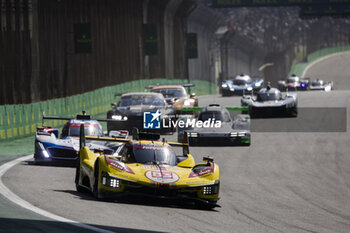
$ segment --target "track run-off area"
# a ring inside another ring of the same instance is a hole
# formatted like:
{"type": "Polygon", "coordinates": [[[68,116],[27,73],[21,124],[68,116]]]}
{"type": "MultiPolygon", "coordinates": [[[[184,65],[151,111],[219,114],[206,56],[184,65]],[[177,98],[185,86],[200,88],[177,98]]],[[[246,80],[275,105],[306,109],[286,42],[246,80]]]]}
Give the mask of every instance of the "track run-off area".
{"type": "MultiPolygon", "coordinates": [[[[10,169],[1,178],[6,187],[21,198],[36,207],[64,218],[116,232],[294,232],[350,232],[350,136],[349,132],[350,100],[350,53],[343,53],[318,62],[309,68],[305,76],[334,82],[335,90],[330,92],[298,92],[298,105],[301,110],[297,118],[252,119],[252,143],[250,147],[191,147],[190,152],[199,163],[203,156],[213,156],[221,171],[220,207],[210,211],[196,209],[192,207],[169,201],[142,199],[129,199],[113,202],[100,202],[88,193],[77,193],[74,182],[75,168],[51,166],[37,166],[32,163],[32,159],[21,162],[10,169]],[[340,108],[345,109],[346,116],[333,115],[327,116],[316,115],[311,108],[318,108],[325,112],[340,108]],[[343,130],[337,129],[338,124],[342,126],[343,130]],[[294,125],[299,130],[292,130],[294,125]],[[286,128],[279,129],[276,125],[286,128]],[[254,131],[254,127],[260,130],[254,131]]],[[[226,106],[240,106],[240,97],[203,96],[199,98],[199,105],[204,106],[213,102],[226,106]]],[[[166,138],[176,140],[176,134],[166,138]]]]}

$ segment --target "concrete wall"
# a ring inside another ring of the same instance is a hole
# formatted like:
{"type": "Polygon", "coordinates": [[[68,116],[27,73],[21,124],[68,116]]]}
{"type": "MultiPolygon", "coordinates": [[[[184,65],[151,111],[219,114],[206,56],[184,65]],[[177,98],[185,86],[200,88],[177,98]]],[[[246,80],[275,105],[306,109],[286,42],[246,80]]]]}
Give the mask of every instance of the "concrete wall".
{"type": "Polygon", "coordinates": [[[221,39],[222,72],[224,79],[232,78],[241,73],[247,74],[251,76],[257,76],[264,77],[263,72],[259,71],[259,67],[265,64],[265,58],[267,51],[260,46],[243,37],[239,35],[229,33],[221,39]]]}
{"type": "Polygon", "coordinates": [[[17,4],[19,1],[9,1],[1,5],[0,14],[0,61],[0,104],[20,104],[40,101],[79,94],[99,88],[145,78],[188,78],[188,72],[185,45],[186,27],[186,18],[195,1],[189,0],[130,0],[126,1],[104,0],[59,0],[23,0],[23,4],[17,4]],[[76,53],[74,42],[74,24],[89,23],[91,27],[91,40],[92,48],[91,53],[76,53]],[[143,45],[142,28],[143,23],[151,23],[157,26],[157,54],[152,56],[145,56],[143,45]]]}
{"type": "Polygon", "coordinates": [[[215,63],[219,56],[219,48],[216,43],[217,37],[215,33],[220,26],[222,22],[220,16],[211,9],[202,5],[198,5],[191,13],[189,17],[188,16],[187,31],[189,33],[196,33],[197,35],[198,58],[193,59],[189,59],[188,64],[189,76],[190,80],[209,80],[214,83],[216,83],[215,76],[216,76],[215,63]]]}

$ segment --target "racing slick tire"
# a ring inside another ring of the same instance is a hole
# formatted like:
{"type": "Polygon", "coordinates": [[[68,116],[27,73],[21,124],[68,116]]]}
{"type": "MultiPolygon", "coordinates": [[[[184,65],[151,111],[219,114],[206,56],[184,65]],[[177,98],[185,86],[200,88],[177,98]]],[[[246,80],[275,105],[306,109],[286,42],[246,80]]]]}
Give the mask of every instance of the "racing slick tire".
{"type": "Polygon", "coordinates": [[[228,91],[224,91],[223,89],[222,93],[222,97],[231,96],[232,94],[228,91]]]}
{"type": "Polygon", "coordinates": [[[94,175],[95,179],[92,189],[92,192],[94,196],[97,200],[109,202],[114,200],[111,198],[103,197],[100,192],[98,188],[100,180],[99,173],[99,162],[98,159],[95,163],[94,175]]]}
{"type": "MultiPolygon", "coordinates": [[[[79,185],[80,173],[80,165],[78,161],[77,164],[75,178],[75,184],[77,192],[86,192],[86,189],[83,187],[79,185]]],[[[77,160],[80,161],[80,159],[77,160]]]]}
{"type": "Polygon", "coordinates": [[[297,117],[298,112],[296,107],[292,109],[291,112],[291,116],[293,117],[297,117]]]}
{"type": "Polygon", "coordinates": [[[100,200],[102,199],[100,194],[99,191],[98,187],[99,185],[99,166],[98,159],[95,164],[94,174],[95,180],[92,188],[92,192],[96,199],[100,200]]]}

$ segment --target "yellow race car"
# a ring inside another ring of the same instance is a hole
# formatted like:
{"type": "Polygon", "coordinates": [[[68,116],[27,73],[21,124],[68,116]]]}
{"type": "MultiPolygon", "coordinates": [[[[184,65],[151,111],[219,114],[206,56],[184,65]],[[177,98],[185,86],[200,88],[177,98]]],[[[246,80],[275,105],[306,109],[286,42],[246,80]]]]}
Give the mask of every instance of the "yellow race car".
{"type": "Polygon", "coordinates": [[[130,195],[154,196],[162,198],[173,198],[185,200],[189,200],[199,206],[211,209],[217,206],[217,202],[219,199],[220,177],[219,166],[213,162],[213,157],[203,157],[203,163],[195,164],[194,158],[189,153],[189,148],[188,143],[180,143],[163,141],[159,141],[159,135],[156,134],[144,133],[133,134],[133,139],[101,137],[91,136],[84,136],[84,131],[82,129],[80,139],[80,156],[76,171],[76,178],[75,180],[77,191],[81,192],[87,189],[91,191],[97,199],[116,199],[121,196],[130,195]],[[102,151],[93,153],[86,145],[85,140],[91,141],[94,140],[100,141],[121,142],[126,143],[121,148],[117,156],[108,154],[102,151]],[[182,147],[182,155],[176,155],[173,147],[182,147]]]}

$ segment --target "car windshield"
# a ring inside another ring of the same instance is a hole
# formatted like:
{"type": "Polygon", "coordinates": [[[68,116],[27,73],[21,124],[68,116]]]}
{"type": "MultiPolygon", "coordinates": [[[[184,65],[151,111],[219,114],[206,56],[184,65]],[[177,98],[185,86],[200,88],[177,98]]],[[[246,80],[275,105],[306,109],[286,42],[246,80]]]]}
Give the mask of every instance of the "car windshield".
{"type": "Polygon", "coordinates": [[[281,94],[279,93],[259,93],[257,96],[257,101],[264,101],[279,100],[281,99],[281,94]]]}
{"type": "Polygon", "coordinates": [[[323,81],[319,80],[321,81],[316,81],[312,82],[312,86],[319,86],[323,85],[323,81]]]}
{"type": "Polygon", "coordinates": [[[171,147],[169,146],[161,146],[147,145],[143,145],[137,144],[139,145],[134,145],[133,150],[135,161],[135,162],[143,164],[152,164],[156,163],[169,165],[174,166],[176,165],[176,157],[175,153],[171,147]]]}
{"type": "Polygon", "coordinates": [[[160,93],[166,98],[182,98],[186,97],[186,91],[182,88],[165,88],[161,89],[157,89],[151,91],[153,92],[160,93]]]}
{"type": "Polygon", "coordinates": [[[151,95],[129,95],[131,96],[126,96],[122,97],[118,103],[118,107],[123,107],[139,105],[148,105],[161,106],[165,106],[165,104],[164,99],[157,97],[159,96],[151,95]]]}
{"type": "MultiPolygon", "coordinates": [[[[103,132],[102,127],[101,127],[97,124],[86,124],[85,122],[84,127],[84,132],[86,136],[104,136],[103,132]]],[[[69,131],[68,135],[73,137],[81,135],[80,134],[80,124],[71,124],[73,125],[69,126],[69,131]]]]}
{"type": "Polygon", "coordinates": [[[245,85],[251,82],[251,80],[249,79],[236,79],[232,82],[236,85],[245,85]]]}
{"type": "Polygon", "coordinates": [[[210,120],[217,120],[225,122],[229,122],[230,120],[230,118],[227,113],[223,113],[220,111],[205,111],[207,112],[202,112],[199,117],[199,120],[203,121],[210,120]]]}
{"type": "Polygon", "coordinates": [[[297,77],[290,77],[287,79],[287,83],[292,83],[300,81],[299,80],[299,78],[297,77]]]}

